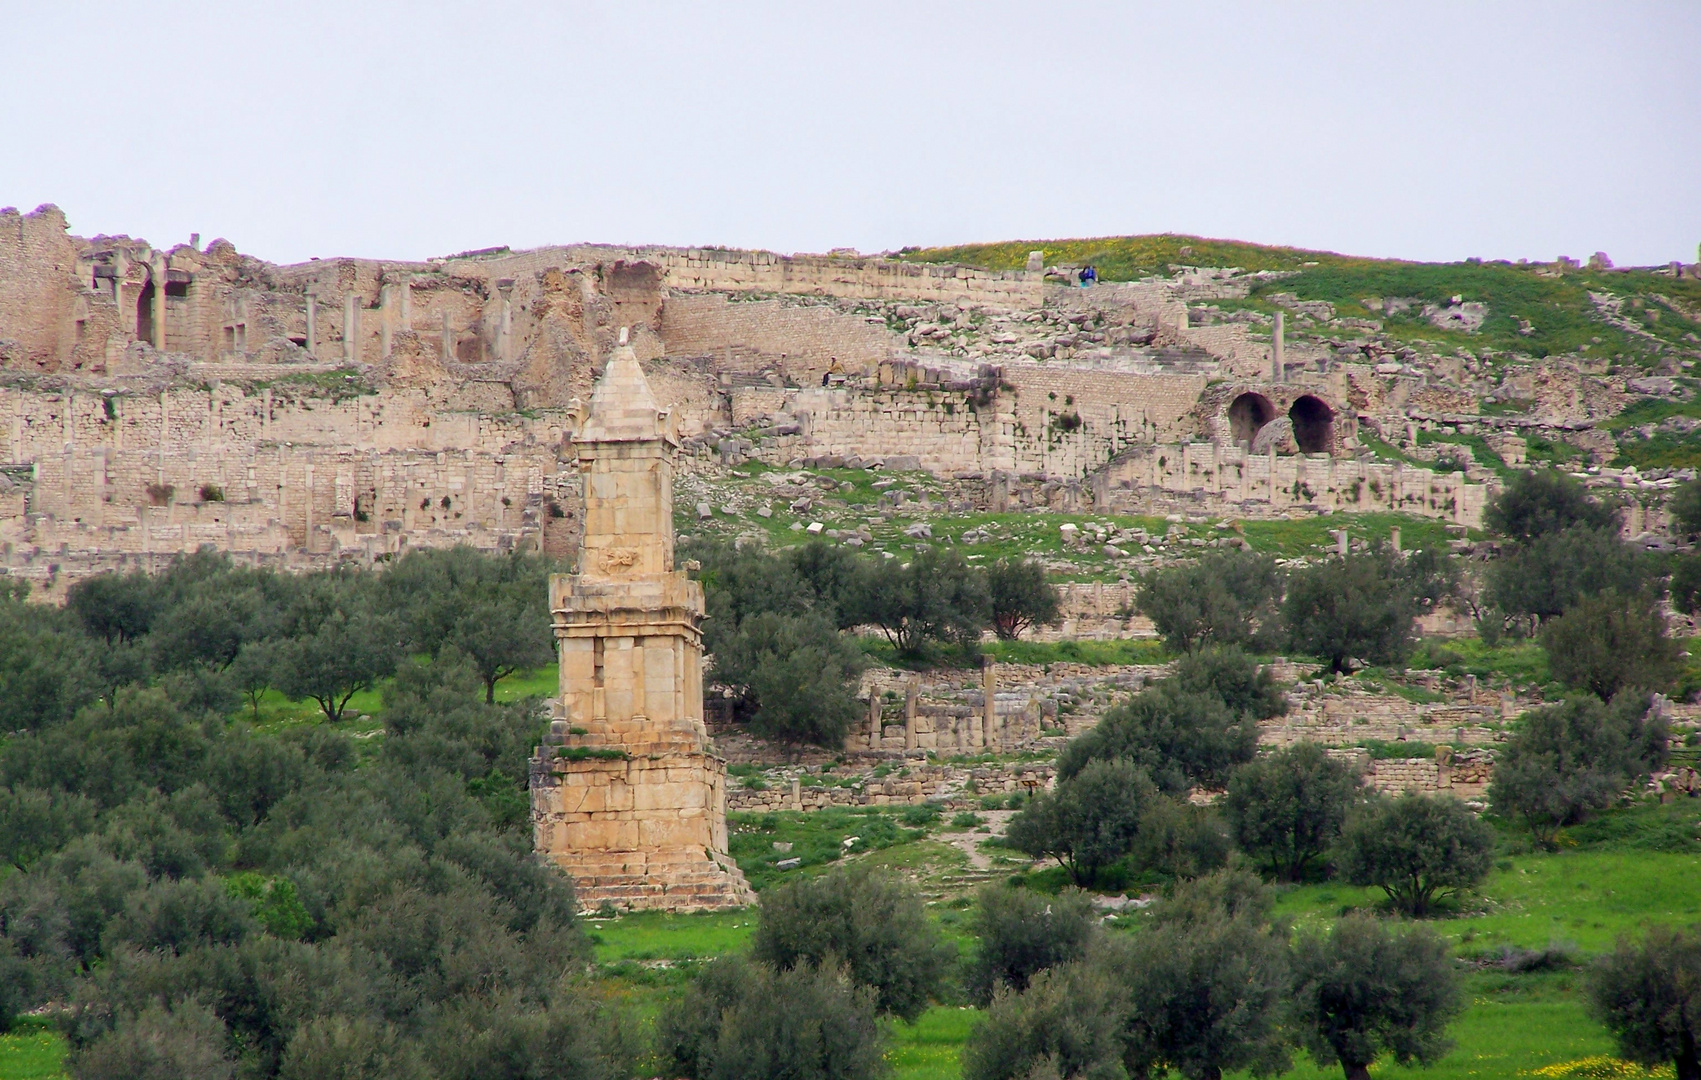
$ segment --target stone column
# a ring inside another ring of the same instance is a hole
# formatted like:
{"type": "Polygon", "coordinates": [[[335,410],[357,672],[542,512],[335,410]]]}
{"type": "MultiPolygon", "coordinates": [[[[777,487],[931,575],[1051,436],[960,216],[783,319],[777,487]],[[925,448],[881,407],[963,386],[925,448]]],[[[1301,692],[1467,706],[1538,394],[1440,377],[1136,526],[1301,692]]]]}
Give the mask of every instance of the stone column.
{"type": "Polygon", "coordinates": [[[441,335],[440,356],[443,361],[447,362],[455,359],[455,344],[451,327],[451,317],[449,311],[445,310],[441,312],[441,335]]]}
{"type": "Polygon", "coordinates": [[[166,339],[166,292],[169,273],[165,256],[156,254],[150,267],[155,291],[152,302],[153,322],[153,345],[157,350],[164,351],[166,339]]]}
{"type": "Polygon", "coordinates": [[[878,691],[871,690],[868,715],[868,748],[872,750],[879,750],[882,734],[882,707],[878,691]]]}
{"type": "Polygon", "coordinates": [[[400,318],[402,331],[411,331],[411,288],[413,279],[410,275],[400,284],[400,318]]]}
{"type": "Polygon", "coordinates": [[[380,319],[381,357],[388,358],[392,351],[392,286],[387,284],[380,287],[380,300],[381,312],[380,319]]]}
{"type": "Polygon", "coordinates": [[[918,745],[917,716],[918,692],[918,682],[915,678],[911,678],[906,685],[905,698],[905,750],[916,749],[918,745]]]}
{"type": "Polygon", "coordinates": [[[342,332],[343,342],[343,359],[350,364],[358,361],[358,309],[356,295],[352,291],[344,295],[344,319],[342,332]]]}
{"type": "Polygon", "coordinates": [[[511,295],[514,285],[514,279],[504,278],[498,280],[497,284],[501,299],[500,316],[498,335],[498,356],[503,362],[511,361],[513,357],[512,340],[511,295]]]}
{"type": "Polygon", "coordinates": [[[1401,534],[1401,529],[1397,526],[1391,528],[1390,533],[1390,543],[1393,551],[1398,554],[1402,551],[1401,534]]]}
{"type": "Polygon", "coordinates": [[[999,735],[997,731],[996,692],[997,679],[995,663],[990,656],[983,660],[983,689],[984,697],[982,742],[986,749],[993,750],[998,749],[999,735]]]}
{"type": "Polygon", "coordinates": [[[1272,366],[1271,382],[1279,384],[1284,381],[1285,313],[1277,312],[1274,317],[1271,358],[1272,366]]]}
{"type": "Polygon", "coordinates": [[[306,337],[305,350],[311,356],[316,355],[317,341],[316,312],[318,288],[316,284],[309,284],[305,291],[306,315],[306,337]]]}
{"type": "Polygon", "coordinates": [[[127,325],[133,330],[135,325],[133,314],[126,324],[123,306],[123,297],[124,283],[128,268],[128,260],[123,250],[115,251],[114,262],[113,297],[118,313],[120,327],[127,325]]]}
{"type": "Polygon", "coordinates": [[[1336,551],[1338,555],[1344,557],[1349,554],[1350,546],[1350,537],[1347,530],[1334,530],[1336,542],[1336,551]]]}

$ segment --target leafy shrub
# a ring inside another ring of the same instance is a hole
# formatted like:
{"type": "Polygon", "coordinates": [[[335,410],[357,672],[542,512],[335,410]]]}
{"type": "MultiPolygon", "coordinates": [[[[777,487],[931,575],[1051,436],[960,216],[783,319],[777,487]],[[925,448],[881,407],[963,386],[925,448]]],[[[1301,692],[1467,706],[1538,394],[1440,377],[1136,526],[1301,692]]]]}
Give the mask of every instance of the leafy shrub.
{"type": "Polygon", "coordinates": [[[1401,1065],[1432,1064],[1452,1049],[1444,1034],[1447,1023],[1464,1009],[1458,975],[1453,969],[1445,943],[1421,926],[1394,931],[1373,918],[1358,915],[1342,918],[1326,933],[1301,933],[1294,951],[1294,1012],[1300,1042],[1320,1067],[1340,1063],[1347,1080],[1369,1080],[1369,1066],[1386,1053],[1401,1065]]]}
{"type": "Polygon", "coordinates": [[[1030,980],[1039,972],[1084,958],[1097,933],[1097,918],[1088,895],[1070,890],[1053,897],[1001,886],[988,886],[978,892],[972,929],[980,944],[966,977],[970,996],[983,1007],[1001,985],[1019,994],[1027,989],[1030,980]]]}
{"type": "Polygon", "coordinates": [[[1261,862],[1272,876],[1292,881],[1302,880],[1309,867],[1326,854],[1338,837],[1348,812],[1358,797],[1358,779],[1346,764],[1330,758],[1322,748],[1306,741],[1259,758],[1237,770],[1230,779],[1223,806],[1241,850],[1261,862]]]}
{"type": "Polygon", "coordinates": [[[771,888],[763,893],[758,924],[751,942],[751,958],[784,971],[803,965],[823,965],[835,961],[846,964],[846,974],[858,985],[874,989],[878,1010],[913,1022],[937,993],[954,953],[926,914],[918,891],[884,874],[857,866],[771,888]]]}
{"type": "Polygon", "coordinates": [[[1592,812],[1606,807],[1639,777],[1662,765],[1667,754],[1664,720],[1649,715],[1646,698],[1625,694],[1608,706],[1587,695],[1526,713],[1499,754],[1489,792],[1490,803],[1498,813],[1525,822],[1541,845],[1552,848],[1558,829],[1584,821],[1592,812]]]}
{"type": "Polygon", "coordinates": [[[696,1080],[770,1080],[774,1077],[808,1077],[820,1080],[876,1080],[891,1072],[885,1057],[886,1037],[876,1018],[875,991],[857,984],[841,969],[806,964],[781,972],[733,957],[717,959],[701,973],[678,1008],[664,1012],[659,1025],[659,1046],[678,1074],[696,1080]]]}
{"type": "Polygon", "coordinates": [[[1397,798],[1376,797],[1348,819],[1336,854],[1341,873],[1354,885],[1374,885],[1382,889],[1394,906],[1407,914],[1420,917],[1429,913],[1438,900],[1473,887],[1485,877],[1492,863],[1494,831],[1474,816],[1460,801],[1445,796],[1427,797],[1409,791],[1397,798]]]}

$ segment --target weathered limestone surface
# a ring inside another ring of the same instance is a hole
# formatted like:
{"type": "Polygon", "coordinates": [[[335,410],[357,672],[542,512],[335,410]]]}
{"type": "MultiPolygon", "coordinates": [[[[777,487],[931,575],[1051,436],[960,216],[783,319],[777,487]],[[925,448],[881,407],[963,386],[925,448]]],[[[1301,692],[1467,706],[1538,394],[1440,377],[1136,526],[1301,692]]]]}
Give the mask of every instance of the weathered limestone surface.
{"type": "Polygon", "coordinates": [[[581,905],[683,911],[742,906],[755,901],[753,892],[727,853],[725,762],[710,751],[703,716],[701,621],[704,611],[702,588],[673,566],[672,491],[673,420],[653,398],[632,349],[620,348],[599,380],[585,421],[575,437],[585,501],[584,536],[578,574],[555,576],[551,583],[551,611],[560,649],[560,699],[550,734],[531,761],[532,812],[536,850],[573,876],[581,905]]]}

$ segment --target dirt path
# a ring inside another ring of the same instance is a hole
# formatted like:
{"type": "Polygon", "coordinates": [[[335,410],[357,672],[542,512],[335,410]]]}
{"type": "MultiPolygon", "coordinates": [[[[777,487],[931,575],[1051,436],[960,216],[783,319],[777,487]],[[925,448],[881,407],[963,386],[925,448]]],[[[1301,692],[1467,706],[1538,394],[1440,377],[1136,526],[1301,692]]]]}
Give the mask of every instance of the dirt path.
{"type": "Polygon", "coordinates": [[[959,849],[967,855],[972,868],[983,871],[991,869],[991,858],[978,848],[980,842],[995,836],[1003,835],[1010,819],[1017,812],[1009,810],[991,810],[978,812],[990,829],[990,834],[975,831],[943,832],[937,834],[937,839],[959,849]]]}

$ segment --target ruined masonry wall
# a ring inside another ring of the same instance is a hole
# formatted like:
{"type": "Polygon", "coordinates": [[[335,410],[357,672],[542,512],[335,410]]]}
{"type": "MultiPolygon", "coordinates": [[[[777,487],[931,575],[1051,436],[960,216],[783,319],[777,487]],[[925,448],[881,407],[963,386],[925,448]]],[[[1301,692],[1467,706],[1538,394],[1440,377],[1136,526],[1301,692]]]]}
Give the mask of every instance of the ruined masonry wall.
{"type": "Polygon", "coordinates": [[[61,339],[72,329],[74,298],[70,286],[76,269],[76,250],[66,232],[66,217],[55,207],[25,215],[10,207],[0,214],[0,329],[0,339],[11,337],[22,350],[22,359],[36,365],[48,364],[57,356],[69,351],[74,342],[61,339]]]}
{"type": "MultiPolygon", "coordinates": [[[[281,565],[320,565],[326,557],[376,558],[411,545],[444,546],[462,543],[494,551],[545,541],[544,533],[562,533],[577,486],[576,472],[559,469],[556,455],[569,419],[562,413],[489,415],[438,411],[424,391],[296,400],[274,390],[225,385],[117,395],[0,388],[0,432],[8,477],[25,485],[0,500],[0,539],[5,542],[4,573],[35,582],[48,596],[77,576],[125,566],[155,567],[159,558],[205,545],[281,565]]],[[[552,534],[546,547],[560,554],[571,538],[552,534]]]]}
{"type": "Polygon", "coordinates": [[[817,384],[836,358],[842,370],[853,373],[870,372],[904,343],[878,320],[872,323],[823,307],[789,305],[776,300],[730,302],[724,295],[676,295],[670,297],[663,306],[661,335],[671,356],[721,355],[733,350],[753,349],[771,360],[783,357],[784,374],[804,386],[817,384]]]}
{"type": "Polygon", "coordinates": [[[1153,491],[1188,496],[1197,509],[1217,513],[1232,512],[1233,506],[1250,502],[1289,507],[1316,506],[1338,511],[1397,511],[1441,519],[1478,528],[1491,488],[1467,482],[1462,475],[1408,467],[1400,463],[1375,463],[1323,455],[1253,455],[1238,447],[1209,442],[1137,447],[1127,451],[1093,479],[1112,508],[1149,509],[1153,491]]]}

